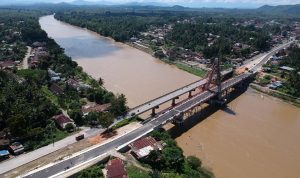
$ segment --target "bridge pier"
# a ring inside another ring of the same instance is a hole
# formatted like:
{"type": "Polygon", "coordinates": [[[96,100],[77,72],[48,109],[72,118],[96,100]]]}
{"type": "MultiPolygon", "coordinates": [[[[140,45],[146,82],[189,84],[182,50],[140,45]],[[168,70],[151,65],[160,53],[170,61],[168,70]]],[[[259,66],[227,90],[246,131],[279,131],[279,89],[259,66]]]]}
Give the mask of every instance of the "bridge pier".
{"type": "Polygon", "coordinates": [[[173,108],[176,104],[176,99],[179,99],[179,97],[175,97],[177,98],[173,98],[172,101],[172,106],[173,108]]]}
{"type": "Polygon", "coordinates": [[[242,81],[233,87],[235,88],[235,89],[243,91],[243,90],[247,90],[248,86],[248,81],[242,81]]]}
{"type": "Polygon", "coordinates": [[[190,91],[189,92],[189,96],[187,97],[191,98],[192,96],[192,92],[196,90],[195,89],[190,91]]]}
{"type": "Polygon", "coordinates": [[[175,125],[183,126],[184,120],[184,113],[183,112],[173,117],[172,123],[175,125]]]}
{"type": "Polygon", "coordinates": [[[155,117],[156,113],[155,110],[159,108],[159,106],[155,106],[157,107],[152,108],[151,117],[155,117]]]}

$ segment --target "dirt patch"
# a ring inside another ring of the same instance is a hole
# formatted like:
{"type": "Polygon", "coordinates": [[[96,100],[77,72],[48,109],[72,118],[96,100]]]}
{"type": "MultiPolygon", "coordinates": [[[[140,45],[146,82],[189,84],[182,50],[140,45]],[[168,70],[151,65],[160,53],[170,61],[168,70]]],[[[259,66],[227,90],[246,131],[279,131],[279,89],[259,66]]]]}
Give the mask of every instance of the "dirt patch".
{"type": "Polygon", "coordinates": [[[117,133],[115,132],[111,132],[109,133],[108,133],[97,135],[93,137],[89,138],[89,142],[93,145],[99,144],[100,143],[104,141],[117,135],[117,133]]]}

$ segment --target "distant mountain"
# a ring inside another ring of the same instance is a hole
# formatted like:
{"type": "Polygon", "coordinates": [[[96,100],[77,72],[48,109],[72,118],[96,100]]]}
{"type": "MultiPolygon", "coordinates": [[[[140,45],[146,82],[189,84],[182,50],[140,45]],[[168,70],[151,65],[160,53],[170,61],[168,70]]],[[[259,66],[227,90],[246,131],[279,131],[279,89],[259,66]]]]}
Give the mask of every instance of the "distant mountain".
{"type": "Polygon", "coordinates": [[[103,1],[95,1],[79,0],[75,0],[71,2],[69,2],[69,4],[76,5],[84,5],[88,6],[95,5],[110,5],[127,6],[162,6],[160,7],[168,6],[168,4],[153,2],[136,2],[120,3],[116,3],[109,1],[101,0],[103,1]]]}
{"type": "Polygon", "coordinates": [[[297,5],[283,5],[273,6],[265,5],[257,9],[258,11],[267,13],[278,14],[295,15],[300,15],[300,4],[295,4],[297,5]]]}
{"type": "Polygon", "coordinates": [[[168,4],[155,2],[128,2],[130,3],[120,4],[118,5],[131,6],[158,6],[162,7],[169,6],[168,4]]]}
{"type": "Polygon", "coordinates": [[[108,1],[95,1],[91,2],[93,1],[79,0],[75,0],[71,2],[68,4],[77,5],[88,5],[86,6],[95,5],[113,5],[115,4],[108,1]]]}
{"type": "Polygon", "coordinates": [[[172,5],[172,8],[178,10],[182,10],[186,8],[186,7],[178,5],[174,5],[173,7],[172,5]]]}

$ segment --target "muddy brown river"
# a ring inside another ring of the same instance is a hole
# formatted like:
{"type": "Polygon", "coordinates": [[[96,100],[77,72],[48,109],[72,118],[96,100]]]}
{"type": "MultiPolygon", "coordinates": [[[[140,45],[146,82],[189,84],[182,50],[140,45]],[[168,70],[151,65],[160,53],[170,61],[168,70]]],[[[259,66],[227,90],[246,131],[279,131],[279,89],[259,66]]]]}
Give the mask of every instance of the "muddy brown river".
{"type": "MultiPolygon", "coordinates": [[[[295,178],[300,176],[300,109],[292,105],[279,100],[275,98],[263,95],[251,89],[249,90],[231,102],[227,110],[220,110],[212,114],[204,120],[195,125],[185,132],[177,137],[177,142],[184,151],[184,155],[195,155],[202,159],[204,165],[212,170],[218,178],[295,178]]],[[[199,78],[164,63],[143,52],[125,45],[100,36],[90,31],[60,22],[55,20],[53,16],[46,16],[39,19],[41,26],[61,47],[65,48],[66,54],[73,58],[89,74],[97,79],[100,77],[104,79],[106,88],[115,93],[124,93],[128,99],[129,106],[133,107],[154,98],[199,79],[199,78]]]]}

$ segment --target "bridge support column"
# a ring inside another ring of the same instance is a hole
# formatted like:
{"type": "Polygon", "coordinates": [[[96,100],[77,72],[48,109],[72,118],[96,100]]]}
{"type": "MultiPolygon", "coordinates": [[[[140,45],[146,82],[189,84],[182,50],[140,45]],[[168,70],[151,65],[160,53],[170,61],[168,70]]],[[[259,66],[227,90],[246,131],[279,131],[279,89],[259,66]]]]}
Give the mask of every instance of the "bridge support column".
{"type": "Polygon", "coordinates": [[[183,112],[173,117],[172,123],[179,126],[183,126],[184,120],[184,113],[183,112]]]}
{"type": "Polygon", "coordinates": [[[177,99],[172,99],[172,106],[175,106],[176,105],[176,101],[175,100],[177,99]]]}
{"type": "Polygon", "coordinates": [[[156,115],[155,108],[152,108],[152,111],[151,116],[154,117],[156,115]]]}
{"type": "Polygon", "coordinates": [[[189,91],[189,96],[187,97],[191,98],[192,96],[192,91],[189,91]]]}
{"type": "Polygon", "coordinates": [[[177,98],[173,98],[172,101],[172,106],[173,108],[176,104],[176,99],[179,99],[179,97],[175,97],[177,98]]]}
{"type": "Polygon", "coordinates": [[[157,106],[153,108],[152,109],[151,117],[155,117],[156,115],[156,114],[155,110],[160,108],[158,107],[160,106],[157,106]]]}

